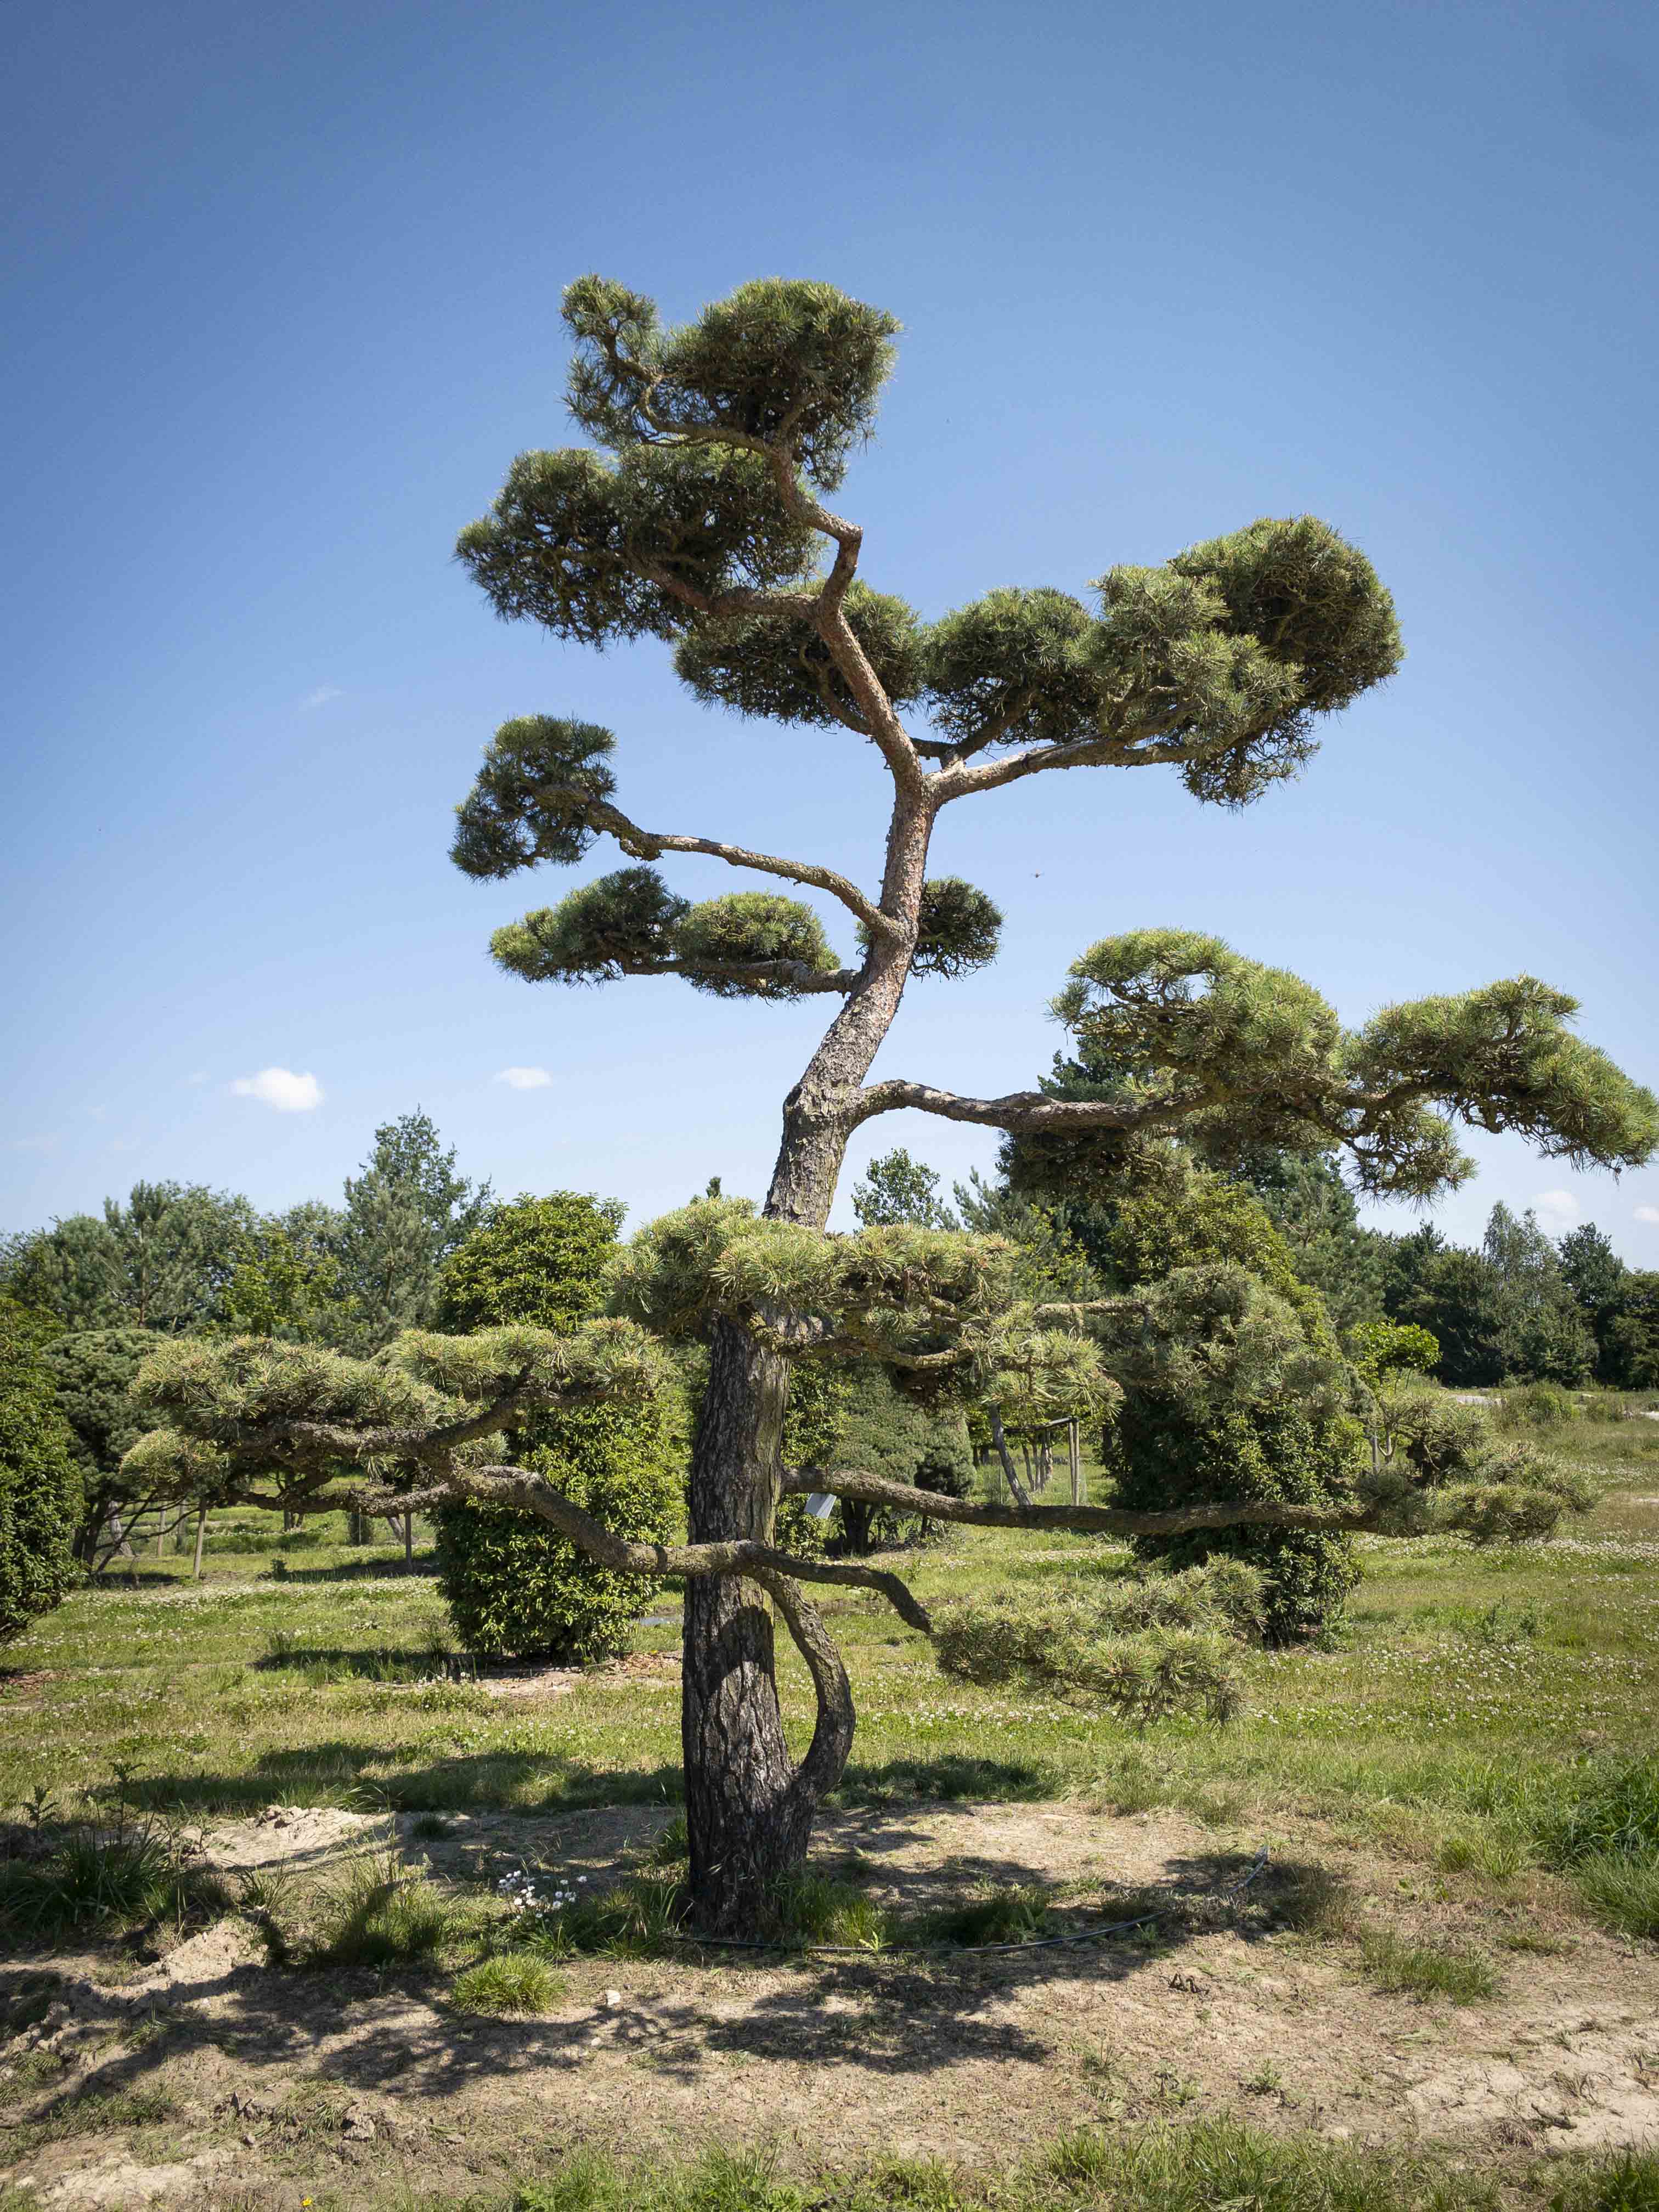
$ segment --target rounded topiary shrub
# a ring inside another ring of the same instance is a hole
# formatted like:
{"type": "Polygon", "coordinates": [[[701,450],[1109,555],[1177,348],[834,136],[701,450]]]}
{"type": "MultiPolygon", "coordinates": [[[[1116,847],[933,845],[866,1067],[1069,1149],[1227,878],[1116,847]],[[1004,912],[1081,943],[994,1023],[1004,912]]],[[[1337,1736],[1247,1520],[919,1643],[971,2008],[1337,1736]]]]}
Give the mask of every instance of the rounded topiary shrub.
{"type": "MultiPolygon", "coordinates": [[[[625,1649],[630,1623],[661,1589],[656,1579],[619,1574],[598,1565],[550,1525],[514,1508],[467,1505],[445,1508],[435,1517],[440,1585],[465,1648],[482,1655],[583,1663],[625,1649]]],[[[513,1321],[569,1332],[601,1307],[605,1273],[624,1208],[617,1201],[562,1192],[498,1206],[444,1266],[440,1288],[441,1325],[458,1334],[513,1321]]],[[[619,1534],[639,1540],[668,1540],[676,1532],[682,1513],[684,1448],[670,1405],[602,1406],[540,1414],[507,1443],[507,1457],[545,1473],[567,1495],[619,1534]]]]}
{"type": "Polygon", "coordinates": [[[58,1604],[78,1576],[71,1548],[81,1511],[81,1480],[68,1425],[56,1407],[53,1375],[42,1349],[56,1328],[9,1299],[0,1298],[0,1644],[13,1638],[34,1618],[58,1604]]]}
{"type": "MultiPolygon", "coordinates": [[[[655,1579],[614,1572],[583,1556],[560,1532],[526,1513],[507,1507],[465,1505],[445,1508],[437,1516],[438,1577],[458,1634],[467,1650],[489,1656],[540,1658],[563,1664],[586,1663],[626,1649],[630,1625],[662,1587],[655,1579]]],[[[596,1407],[562,1413],[538,1424],[538,1443],[520,1455],[616,1534],[637,1540],[667,1540],[680,1512],[683,1478],[666,1415],[660,1408],[596,1407]]]]}
{"type": "MultiPolygon", "coordinates": [[[[1113,1503],[1133,1510],[1165,1510],[1223,1498],[1319,1505],[1348,1495],[1361,1437],[1352,1420],[1288,1400],[1273,1403],[1199,1407],[1176,1393],[1128,1389],[1110,1435],[1108,1465],[1116,1479],[1113,1503]]],[[[1264,1638],[1277,1645],[1307,1639],[1334,1622],[1360,1577],[1352,1538],[1340,1531],[1275,1530],[1243,1527],[1132,1540],[1135,1555],[1181,1569],[1224,1557],[1246,1561],[1267,1577],[1264,1638]]]]}

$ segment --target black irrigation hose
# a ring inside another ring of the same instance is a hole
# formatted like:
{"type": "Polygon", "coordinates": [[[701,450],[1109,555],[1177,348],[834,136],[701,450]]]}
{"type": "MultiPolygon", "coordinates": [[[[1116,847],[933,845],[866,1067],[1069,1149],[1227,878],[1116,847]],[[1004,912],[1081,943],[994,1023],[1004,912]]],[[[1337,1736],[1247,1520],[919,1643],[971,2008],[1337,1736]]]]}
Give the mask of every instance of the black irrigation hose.
{"type": "MultiPolygon", "coordinates": [[[[967,1946],[953,1944],[872,1946],[838,1944],[807,1944],[716,1937],[668,1930],[661,1939],[696,1948],[788,1953],[793,1955],[846,1955],[873,1960],[950,1954],[957,1958],[1011,1954],[1079,1944],[1143,1928],[1169,1916],[1173,1905],[1128,1919],[1091,1927],[1053,1936],[1009,1942],[967,1946]]],[[[1219,1894],[1228,1901],[1243,1894],[1265,1870],[1271,1856],[1267,1846],[1262,1845],[1247,1874],[1219,1894]]]]}

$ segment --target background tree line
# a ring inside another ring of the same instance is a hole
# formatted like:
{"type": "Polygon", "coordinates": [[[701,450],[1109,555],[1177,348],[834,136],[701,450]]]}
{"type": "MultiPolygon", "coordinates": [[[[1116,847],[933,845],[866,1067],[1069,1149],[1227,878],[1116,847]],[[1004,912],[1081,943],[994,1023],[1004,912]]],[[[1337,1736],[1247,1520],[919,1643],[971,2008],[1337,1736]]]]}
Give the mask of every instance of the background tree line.
{"type": "Polygon", "coordinates": [[[1211,1164],[1190,1148],[1171,1146],[1164,1157],[1164,1196],[1154,1205],[1144,1179],[1104,1187],[1054,1171],[1014,1139],[1002,1148],[997,1176],[954,1186],[954,1206],[940,1199],[939,1176],[901,1148],[872,1164],[854,1196],[860,1221],[908,1221],[1011,1235],[1027,1248],[1050,1296],[1094,1297],[1139,1279],[1164,1238],[1221,1240],[1231,1256],[1261,1271],[1270,1229],[1280,1257],[1301,1283],[1317,1291],[1345,1346],[1363,1325],[1382,1322],[1426,1328],[1439,1346],[1433,1377],[1455,1389],[1539,1381],[1634,1390],[1659,1389],[1659,1271],[1629,1267],[1593,1222],[1551,1239],[1530,1210],[1518,1217],[1501,1201],[1492,1207],[1480,1248],[1453,1244],[1432,1223],[1393,1234],[1363,1225],[1353,1194],[1329,1155],[1267,1151],[1211,1164]]]}

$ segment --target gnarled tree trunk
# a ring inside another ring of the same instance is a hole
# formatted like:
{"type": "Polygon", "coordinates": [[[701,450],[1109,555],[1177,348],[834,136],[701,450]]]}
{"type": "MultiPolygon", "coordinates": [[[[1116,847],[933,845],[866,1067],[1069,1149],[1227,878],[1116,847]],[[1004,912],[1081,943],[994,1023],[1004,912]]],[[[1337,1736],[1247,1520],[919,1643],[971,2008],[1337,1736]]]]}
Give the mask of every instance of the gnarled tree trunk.
{"type": "MultiPolygon", "coordinates": [[[[731,1577],[702,1577],[688,1583],[684,1607],[682,1728],[693,1911],[700,1924],[714,1931],[750,1929],[775,1885],[804,1865],[816,1804],[839,1779],[852,1744],[854,1717],[849,1691],[812,1610],[795,1592],[789,1600],[792,1630],[813,1674],[819,1717],[811,1751],[798,1767],[787,1751],[776,1693],[773,1622],[756,1583],[731,1577]]],[[[897,1010],[912,958],[932,814],[917,793],[901,793],[890,829],[883,904],[903,933],[877,942],[855,986],[785,1104],[783,1133],[765,1212],[821,1229],[828,1219],[848,1140],[860,1121],[860,1089],[897,1010]]],[[[787,1363],[733,1322],[718,1323],[692,1455],[689,1534],[693,1543],[743,1538],[770,1542],[781,1480],[780,1444],[788,1386],[787,1363]]]]}

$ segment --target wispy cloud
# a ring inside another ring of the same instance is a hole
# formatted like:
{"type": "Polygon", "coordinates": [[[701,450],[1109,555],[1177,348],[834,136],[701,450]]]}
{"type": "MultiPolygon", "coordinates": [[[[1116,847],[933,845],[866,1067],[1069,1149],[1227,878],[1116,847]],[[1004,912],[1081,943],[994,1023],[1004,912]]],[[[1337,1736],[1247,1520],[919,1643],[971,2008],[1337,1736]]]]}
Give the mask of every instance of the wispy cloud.
{"type": "Polygon", "coordinates": [[[62,1133],[53,1133],[40,1136],[10,1140],[6,1149],[17,1152],[46,1152],[52,1150],[62,1142],[62,1133]]]}
{"type": "Polygon", "coordinates": [[[313,1111],[321,1103],[324,1095],[316,1076],[309,1073],[299,1073],[280,1066],[271,1066],[249,1077],[235,1079],[229,1086],[233,1095],[254,1098],[284,1114],[313,1111]]]}
{"type": "Polygon", "coordinates": [[[1530,1204],[1541,1228],[1550,1234],[1559,1236],[1573,1227],[1579,1218],[1581,1209],[1573,1194],[1566,1189],[1553,1189],[1537,1194],[1530,1204]]]}
{"type": "Polygon", "coordinates": [[[1659,1206],[1640,1205],[1634,1209],[1634,1218],[1646,1224],[1659,1226],[1659,1206]]]}
{"type": "Polygon", "coordinates": [[[303,713],[313,712],[343,695],[338,686],[321,685],[312,690],[299,702],[299,710],[303,713]]]}
{"type": "Polygon", "coordinates": [[[509,1066],[499,1072],[491,1080],[520,1091],[531,1091],[550,1086],[553,1081],[552,1074],[545,1069],[537,1066],[509,1066]]]}
{"type": "Polygon", "coordinates": [[[207,1082],[209,1079],[207,1070],[191,1071],[185,1079],[191,1085],[199,1085],[207,1082]]]}

